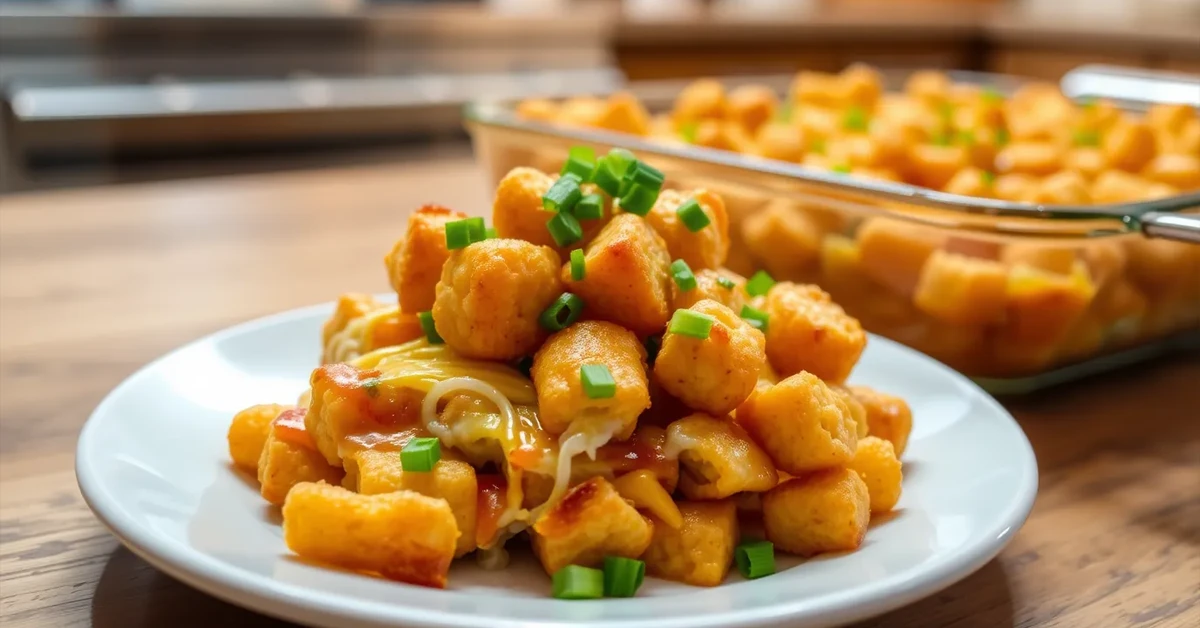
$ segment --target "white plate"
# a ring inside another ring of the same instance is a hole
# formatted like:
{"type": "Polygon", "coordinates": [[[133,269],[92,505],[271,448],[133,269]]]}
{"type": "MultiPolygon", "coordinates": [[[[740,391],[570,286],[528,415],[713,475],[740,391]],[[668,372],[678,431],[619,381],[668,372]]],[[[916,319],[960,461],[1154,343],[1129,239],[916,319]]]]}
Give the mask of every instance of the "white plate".
{"type": "Polygon", "coordinates": [[[857,620],[905,605],[944,588],[984,565],[1010,540],[1028,516],[1036,494],[1037,470],[1031,447],[1012,417],[974,384],[936,361],[874,335],[851,380],[902,395],[912,406],[916,424],[905,455],[904,494],[894,517],[872,527],[859,551],[807,561],[781,560],[779,574],[747,583],[734,572],[723,586],[707,589],[648,579],[635,599],[574,602],[550,599],[549,581],[531,557],[518,557],[507,571],[483,572],[469,559],[454,564],[448,590],[420,588],[312,565],[291,557],[284,546],[277,513],[265,505],[252,482],[235,472],[228,462],[226,431],[232,414],[253,403],[292,402],[304,388],[317,356],[319,329],[331,305],[297,310],[240,325],[192,343],[148,365],[112,391],[88,420],[78,442],[76,470],[81,492],[94,512],[129,548],[159,569],[207,593],[261,612],[314,626],[429,626],[525,628],[571,625],[682,628],[772,625],[827,626],[857,620]]]}

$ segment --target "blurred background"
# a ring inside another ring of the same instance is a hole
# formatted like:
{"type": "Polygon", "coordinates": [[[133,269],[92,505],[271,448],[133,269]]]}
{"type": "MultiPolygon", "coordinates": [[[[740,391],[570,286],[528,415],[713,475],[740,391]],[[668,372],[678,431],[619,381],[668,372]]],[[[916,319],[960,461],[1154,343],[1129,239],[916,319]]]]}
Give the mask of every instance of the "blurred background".
{"type": "Polygon", "coordinates": [[[460,121],[461,106],[472,99],[604,93],[628,81],[678,79],[708,75],[791,73],[799,69],[836,71],[857,60],[885,68],[933,68],[983,70],[1055,80],[1072,68],[1089,62],[1200,74],[1200,0],[0,0],[0,192],[381,160],[433,150],[465,155],[470,150],[460,121]]]}

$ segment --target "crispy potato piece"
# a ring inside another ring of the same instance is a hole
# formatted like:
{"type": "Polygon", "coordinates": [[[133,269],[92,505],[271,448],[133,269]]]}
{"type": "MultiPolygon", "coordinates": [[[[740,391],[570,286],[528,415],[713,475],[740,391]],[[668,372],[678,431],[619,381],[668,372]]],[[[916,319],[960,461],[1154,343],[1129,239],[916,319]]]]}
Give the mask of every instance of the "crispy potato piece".
{"type": "Polygon", "coordinates": [[[834,107],[842,104],[839,100],[841,92],[838,76],[824,72],[801,71],[794,78],[789,89],[789,99],[794,103],[800,103],[822,107],[834,107]]]}
{"type": "Polygon", "coordinates": [[[1055,173],[1062,167],[1065,152],[1061,146],[1051,142],[1043,141],[1023,141],[1010,144],[1000,150],[995,157],[996,170],[1001,173],[1016,173],[1043,176],[1055,173]]]}
{"type": "Polygon", "coordinates": [[[705,119],[725,119],[728,107],[728,103],[724,87],[719,81],[712,79],[701,79],[693,82],[686,87],[677,95],[672,112],[672,116],[677,126],[689,122],[705,119]]]}
{"type": "Polygon", "coordinates": [[[602,321],[582,321],[552,335],[535,354],[531,374],[538,397],[539,417],[543,429],[555,435],[578,430],[588,423],[615,422],[620,426],[616,433],[618,440],[624,440],[632,434],[639,415],[650,406],[645,348],[633,333],[615,324],[602,321]],[[606,365],[616,384],[616,394],[610,398],[592,399],[585,394],[581,379],[581,367],[590,364],[606,365]]]}
{"type": "Polygon", "coordinates": [[[705,299],[693,306],[690,310],[715,318],[708,337],[703,339],[668,332],[663,336],[662,345],[653,368],[654,378],[662,388],[692,408],[719,416],[734,410],[753,390],[765,359],[765,339],[761,331],[757,330],[724,305],[705,299]]]}
{"type": "Polygon", "coordinates": [[[595,126],[604,129],[637,135],[648,135],[650,126],[650,115],[637,97],[628,92],[621,91],[610,95],[605,103],[605,107],[595,126]]]}
{"type": "Polygon", "coordinates": [[[680,502],[678,505],[682,515],[682,525],[677,528],[658,524],[654,525],[653,539],[642,557],[646,564],[647,574],[653,576],[697,586],[717,586],[723,581],[730,568],[739,533],[736,508],[732,500],[697,502],[680,502]]]}
{"type": "Polygon", "coordinates": [[[750,437],[743,428],[727,418],[717,418],[699,412],[672,423],[667,430],[667,454],[678,456],[681,470],[679,489],[690,500],[713,500],[726,498],[741,492],[762,492],[773,488],[779,481],[773,461],[750,437]]]}
{"type": "Polygon", "coordinates": [[[844,381],[858,361],[866,344],[866,336],[860,323],[832,301],[829,295],[815,286],[781,282],[774,285],[766,297],[763,308],[770,317],[766,335],[766,354],[773,368],[781,375],[787,376],[806,370],[822,379],[837,383],[844,381]]]}
{"type": "Polygon", "coordinates": [[[848,105],[854,105],[869,109],[873,109],[883,92],[883,78],[879,71],[868,65],[860,63],[854,63],[845,68],[837,77],[843,102],[848,105]]]}
{"type": "Polygon", "coordinates": [[[944,191],[955,194],[980,197],[989,196],[991,192],[991,186],[988,182],[986,173],[982,170],[973,166],[958,171],[945,185],[944,191]]]}
{"type": "Polygon", "coordinates": [[[1077,249],[1070,246],[1057,245],[1025,240],[1015,240],[1005,244],[999,259],[1004,263],[1011,266],[1022,263],[1044,271],[1066,275],[1072,272],[1077,256],[1077,249]]]}
{"type": "Polygon", "coordinates": [[[929,256],[936,250],[945,246],[947,238],[943,231],[898,220],[878,218],[866,221],[856,233],[863,270],[878,283],[902,295],[911,295],[918,282],[921,270],[929,256]]]}
{"type": "Polygon", "coordinates": [[[1086,205],[1091,203],[1090,185],[1082,174],[1071,170],[1065,170],[1053,174],[1044,178],[1035,189],[1031,201],[1037,203],[1055,205],[1086,205]]]}
{"type": "Polygon", "coordinates": [[[1149,126],[1142,121],[1129,119],[1115,125],[1102,138],[1102,149],[1108,161],[1113,167],[1132,172],[1140,171],[1154,156],[1156,149],[1155,137],[1149,126]]]}
{"type": "Polygon", "coordinates": [[[791,376],[770,387],[757,390],[737,411],[737,421],[769,455],[778,469],[794,475],[848,463],[853,456],[857,442],[857,425],[849,408],[840,395],[811,373],[802,372],[791,376]]]}
{"type": "MultiPolygon", "coordinates": [[[[554,217],[555,213],[544,209],[542,198],[557,178],[532,168],[520,167],[509,171],[498,184],[492,210],[492,220],[498,237],[524,240],[533,244],[554,248],[559,255],[565,257],[571,249],[585,245],[595,237],[612,216],[611,203],[606,201],[603,207],[603,216],[599,219],[580,221],[583,232],[582,240],[567,247],[558,247],[547,227],[547,223],[554,217]]],[[[598,188],[586,183],[582,188],[584,194],[594,193],[598,188]]]]}
{"type": "Polygon", "coordinates": [[[1200,188],[1200,155],[1178,154],[1160,154],[1155,157],[1144,167],[1142,174],[1147,178],[1185,190],[1200,188]]]}
{"type": "Polygon", "coordinates": [[[763,124],[774,118],[778,105],[778,99],[775,93],[770,87],[763,85],[743,85],[734,89],[728,94],[727,113],[728,117],[739,124],[748,132],[752,133],[759,129],[763,124]]]}
{"type": "Polygon", "coordinates": [[[363,450],[344,459],[347,469],[347,477],[353,477],[354,485],[349,488],[363,495],[373,495],[405,490],[415,492],[428,497],[444,499],[450,506],[455,518],[457,528],[464,533],[459,536],[455,556],[459,557],[476,549],[475,537],[478,489],[474,467],[464,462],[445,458],[438,461],[431,472],[404,472],[399,454],[394,451],[363,450]]]}
{"type": "Polygon", "coordinates": [[[675,283],[671,282],[671,311],[689,308],[701,301],[707,299],[720,303],[734,312],[740,313],[742,308],[746,303],[746,295],[744,288],[746,281],[744,277],[727,269],[723,268],[719,270],[705,269],[694,272],[697,284],[694,289],[684,291],[675,283]],[[724,287],[718,281],[723,278],[735,283],[733,288],[724,287]]]}
{"type": "Polygon", "coordinates": [[[720,196],[705,189],[697,189],[689,192],[682,192],[674,190],[664,190],[645,219],[662,238],[672,259],[684,259],[693,270],[721,267],[727,257],[730,241],[728,231],[728,217],[724,203],[720,196]],[[695,199],[710,221],[709,225],[693,233],[679,218],[677,209],[687,201],[695,199]]]}
{"type": "Polygon", "coordinates": [[[466,357],[495,360],[512,360],[530,354],[546,336],[538,321],[539,315],[563,292],[558,277],[562,263],[553,249],[514,239],[493,239],[482,241],[452,252],[445,265],[433,309],[433,317],[439,334],[450,348],[466,357]]]}
{"type": "Polygon", "coordinates": [[[948,76],[943,72],[935,70],[923,70],[912,73],[905,82],[904,89],[905,94],[929,104],[936,104],[949,99],[952,83],[948,76]]]}
{"type": "Polygon", "coordinates": [[[748,152],[753,146],[753,139],[741,126],[733,122],[723,120],[707,119],[698,122],[690,123],[695,125],[694,137],[692,143],[698,146],[736,152],[748,152]]]}
{"type": "Polygon", "coordinates": [[[283,430],[273,424],[260,455],[257,472],[262,497],[271,504],[281,505],[293,487],[300,483],[323,481],[335,484],[340,483],[344,471],[339,467],[331,466],[306,438],[286,438],[283,430]]]}
{"type": "Polygon", "coordinates": [[[398,345],[424,336],[424,332],[417,314],[403,313],[397,311],[385,317],[379,318],[368,331],[362,345],[361,352],[366,353],[379,348],[398,345]]]}
{"type": "MultiPolygon", "coordinates": [[[[333,312],[328,320],[322,325],[322,347],[328,347],[332,338],[337,334],[345,329],[350,322],[365,315],[374,310],[378,309],[380,305],[371,294],[360,293],[346,293],[339,296],[333,312]]],[[[323,362],[328,362],[328,356],[323,356],[323,362]]]]}
{"type": "Polygon", "coordinates": [[[957,172],[971,164],[969,155],[964,147],[952,145],[918,144],[909,148],[909,168],[913,179],[916,184],[934,189],[942,189],[957,172]]]}
{"type": "Polygon", "coordinates": [[[445,500],[430,498],[408,490],[375,495],[359,495],[343,488],[322,483],[302,483],[292,491],[283,507],[283,528],[285,544],[302,557],[356,570],[378,573],[386,578],[423,586],[444,588],[459,532],[450,506],[445,500]]]}
{"type": "Polygon", "coordinates": [[[554,121],[559,116],[559,105],[554,101],[542,98],[535,98],[525,100],[518,104],[516,108],[516,114],[520,117],[529,120],[548,122],[554,121]]]}
{"type": "Polygon", "coordinates": [[[932,316],[951,323],[968,325],[998,322],[1004,319],[1006,302],[1007,270],[1003,264],[990,260],[978,259],[938,250],[931,255],[922,270],[914,297],[915,306],[932,316]]]}
{"type": "Polygon", "coordinates": [[[1146,196],[1152,183],[1142,177],[1114,169],[1107,169],[1098,175],[1092,185],[1091,194],[1093,201],[1098,204],[1115,203],[1141,199],[1146,196]]]}
{"type": "Polygon", "coordinates": [[[425,393],[408,388],[395,387],[378,382],[379,371],[360,369],[348,364],[328,364],[315,369],[310,379],[311,397],[304,421],[305,429],[329,464],[340,467],[342,463],[342,448],[346,437],[371,432],[396,432],[419,424],[421,404],[425,393]]]}
{"type": "Polygon", "coordinates": [[[1155,103],[1148,108],[1145,115],[1145,121],[1150,127],[1167,131],[1178,131],[1185,125],[1188,120],[1195,119],[1196,115],[1194,108],[1184,103],[1155,103]]]}
{"type": "Polygon", "coordinates": [[[620,324],[642,337],[661,332],[669,319],[668,302],[670,291],[669,267],[671,260],[665,242],[643,219],[631,214],[620,214],[613,219],[585,249],[586,276],[580,281],[571,280],[569,267],[563,269],[562,277],[570,290],[585,300],[588,316],[620,324]]]}
{"type": "Polygon", "coordinates": [[[810,143],[804,130],[790,123],[775,121],[769,121],[758,127],[755,137],[755,153],[766,158],[799,163],[809,149],[810,143]]]}
{"type": "Polygon", "coordinates": [[[866,408],[852,393],[848,387],[844,385],[835,384],[830,386],[830,390],[839,395],[846,405],[849,412],[855,423],[857,438],[861,439],[867,436],[869,427],[866,408]]]}
{"type": "Polygon", "coordinates": [[[272,421],[283,411],[291,406],[276,404],[258,404],[240,411],[233,418],[227,436],[230,456],[234,465],[240,469],[249,472],[256,472],[261,455],[269,434],[272,421]]]}
{"type": "Polygon", "coordinates": [[[777,200],[771,202],[764,208],[747,217],[742,223],[742,234],[744,240],[755,256],[773,276],[781,278],[795,277],[812,268],[819,257],[821,239],[824,232],[812,218],[792,203],[777,200]]]}
{"type": "Polygon", "coordinates": [[[902,468],[891,442],[874,436],[870,436],[859,440],[854,458],[847,466],[861,477],[868,491],[871,513],[885,513],[891,511],[897,504],[901,494],[902,468]]]}
{"type": "Polygon", "coordinates": [[[1140,237],[1124,238],[1124,246],[1128,259],[1128,276],[1143,292],[1154,298],[1163,299],[1200,293],[1200,245],[1168,240],[1140,237]]]}
{"type": "Polygon", "coordinates": [[[844,467],[837,467],[790,479],[762,496],[762,508],[766,537],[780,550],[802,556],[810,556],[827,552],[845,551],[857,549],[863,541],[870,518],[870,500],[867,486],[858,474],[844,467]]]}
{"type": "Polygon", "coordinates": [[[993,184],[993,194],[997,199],[1021,202],[1031,202],[1038,189],[1040,179],[1031,175],[1020,173],[1011,173],[997,176],[993,184]]]}
{"type": "Polygon", "coordinates": [[[429,310],[433,305],[436,285],[442,275],[442,267],[448,256],[445,239],[445,223],[467,218],[466,214],[435,205],[427,205],[413,212],[409,219],[406,233],[395,245],[385,259],[391,285],[398,295],[402,312],[415,313],[429,310]]]}
{"type": "Polygon", "coordinates": [[[670,493],[663,487],[654,473],[648,470],[638,470],[616,477],[612,483],[617,492],[637,509],[647,511],[655,517],[658,522],[672,528],[677,529],[682,525],[682,516],[677,505],[673,500],[670,493]]]}
{"type": "Polygon", "coordinates": [[[881,438],[892,443],[895,454],[898,458],[904,454],[912,428],[912,414],[907,402],[898,397],[877,391],[864,386],[851,386],[851,393],[864,405],[869,435],[881,438]]]}
{"type": "Polygon", "coordinates": [[[1075,147],[1065,152],[1063,165],[1065,169],[1077,172],[1089,181],[1093,180],[1103,171],[1110,167],[1104,152],[1097,147],[1075,147]]]}
{"type": "Polygon", "coordinates": [[[1095,295],[1095,287],[1088,276],[1086,265],[1077,261],[1070,275],[1051,274],[1023,264],[1016,264],[1010,271],[1006,292],[1008,301],[1007,316],[1002,337],[1009,344],[1044,346],[1059,342],[1085,311],[1095,295]]]}
{"type": "Polygon", "coordinates": [[[560,105],[557,122],[566,125],[588,127],[596,127],[605,114],[607,107],[605,100],[592,96],[580,96],[567,99],[560,105]]]}
{"type": "Polygon", "coordinates": [[[639,557],[651,542],[654,525],[621,497],[609,482],[600,477],[593,477],[569,490],[559,502],[544,512],[534,524],[532,537],[534,550],[547,573],[552,574],[567,565],[594,566],[608,556],[639,557]]]}

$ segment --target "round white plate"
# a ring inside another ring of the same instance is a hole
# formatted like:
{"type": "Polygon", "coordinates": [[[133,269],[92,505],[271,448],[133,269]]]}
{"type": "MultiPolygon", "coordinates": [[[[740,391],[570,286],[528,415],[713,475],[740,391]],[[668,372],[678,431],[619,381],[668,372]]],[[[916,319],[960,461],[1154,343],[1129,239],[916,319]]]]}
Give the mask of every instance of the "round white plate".
{"type": "Polygon", "coordinates": [[[283,543],[278,513],[262,501],[252,480],[231,469],[225,435],[232,414],[254,403],[293,402],[305,386],[316,360],[320,325],[332,308],[323,304],[246,323],[192,343],[148,365],[115,389],[97,408],[81,432],[75,469],[83,496],[96,514],[129,548],[160,570],[210,594],[261,612],[310,625],[337,626],[429,626],[527,628],[573,625],[669,628],[737,627],[771,625],[828,626],[857,620],[905,605],[946,587],[984,565],[1010,540],[1028,516],[1036,494],[1037,468],[1030,445],[1011,416],[973,383],[937,362],[891,341],[873,336],[851,380],[904,396],[913,408],[915,425],[905,457],[904,493],[895,515],[873,525],[859,551],[804,561],[782,558],[777,575],[746,582],[734,572],[720,588],[698,588],[649,578],[636,598],[576,602],[551,599],[549,581],[531,556],[517,556],[508,571],[484,572],[467,559],[453,565],[448,590],[421,588],[313,565],[290,556],[283,543]]]}

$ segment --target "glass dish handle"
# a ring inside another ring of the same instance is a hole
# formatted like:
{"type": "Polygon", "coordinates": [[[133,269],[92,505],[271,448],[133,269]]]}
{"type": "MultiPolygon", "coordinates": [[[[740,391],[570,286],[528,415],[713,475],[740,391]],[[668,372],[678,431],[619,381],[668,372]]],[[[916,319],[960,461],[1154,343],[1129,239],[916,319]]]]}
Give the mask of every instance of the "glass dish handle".
{"type": "Polygon", "coordinates": [[[1139,218],[1141,230],[1146,236],[1200,244],[1200,215],[1162,212],[1147,212],[1139,218]]]}

